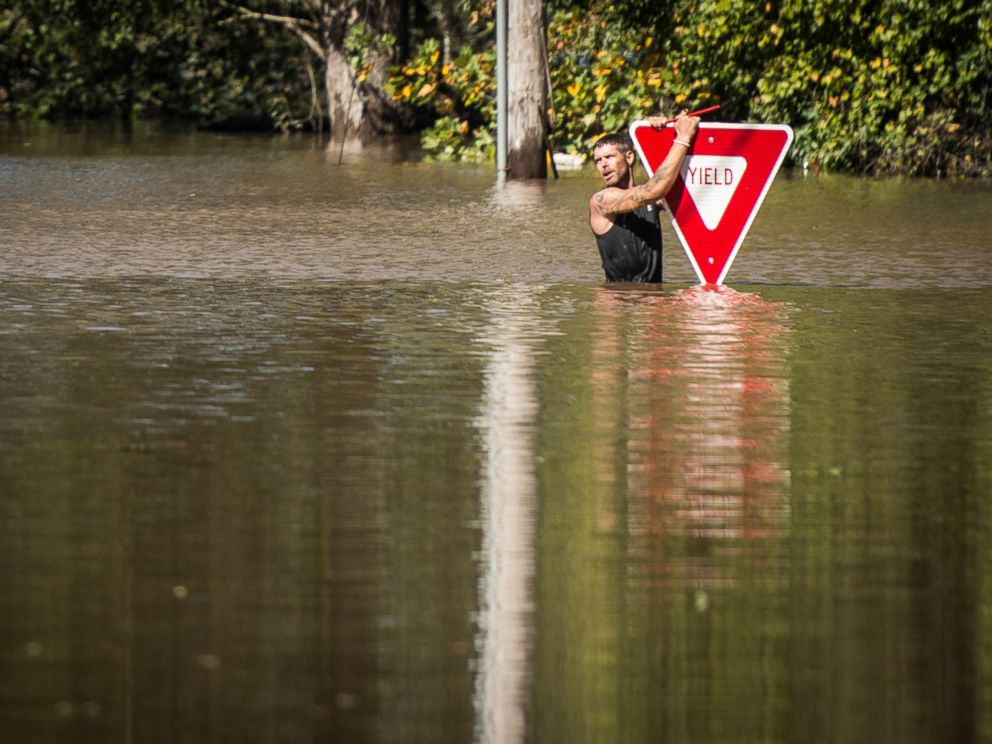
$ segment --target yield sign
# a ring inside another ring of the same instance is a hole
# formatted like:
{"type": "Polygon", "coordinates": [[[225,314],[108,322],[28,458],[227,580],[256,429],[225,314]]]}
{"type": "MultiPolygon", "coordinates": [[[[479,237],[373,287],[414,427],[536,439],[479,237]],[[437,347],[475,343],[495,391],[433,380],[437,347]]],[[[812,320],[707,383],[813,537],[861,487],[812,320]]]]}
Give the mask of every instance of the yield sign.
{"type": "MultiPolygon", "coordinates": [[[[792,129],[785,125],[702,123],[693,147],[683,162],[680,175],[665,198],[675,231],[701,283],[722,284],[793,139],[792,129]]],[[[670,126],[655,131],[646,121],[640,120],[630,125],[630,134],[645,169],[652,174],[663,161],[672,144],[675,129],[670,126]]]]}

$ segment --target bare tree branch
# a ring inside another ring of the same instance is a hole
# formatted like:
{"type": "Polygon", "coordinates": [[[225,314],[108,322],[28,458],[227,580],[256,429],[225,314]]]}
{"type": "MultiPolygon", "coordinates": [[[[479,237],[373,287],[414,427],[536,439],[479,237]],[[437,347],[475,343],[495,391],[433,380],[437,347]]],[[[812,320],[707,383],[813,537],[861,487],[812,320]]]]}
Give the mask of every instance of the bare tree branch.
{"type": "Polygon", "coordinates": [[[260,12],[221,0],[221,4],[233,10],[243,17],[279,24],[298,36],[310,50],[314,52],[321,60],[326,60],[326,52],[318,40],[306,27],[313,28],[313,24],[305,20],[290,16],[283,16],[260,12]]]}

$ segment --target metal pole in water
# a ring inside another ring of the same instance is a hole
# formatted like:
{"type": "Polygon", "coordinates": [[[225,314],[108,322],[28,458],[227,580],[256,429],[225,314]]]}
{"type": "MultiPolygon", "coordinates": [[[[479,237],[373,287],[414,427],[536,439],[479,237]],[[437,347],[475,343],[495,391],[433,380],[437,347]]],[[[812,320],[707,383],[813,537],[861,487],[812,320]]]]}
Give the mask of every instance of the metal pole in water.
{"type": "Polygon", "coordinates": [[[507,0],[496,0],[496,72],[497,94],[496,167],[498,176],[504,176],[506,172],[507,160],[507,0]]]}

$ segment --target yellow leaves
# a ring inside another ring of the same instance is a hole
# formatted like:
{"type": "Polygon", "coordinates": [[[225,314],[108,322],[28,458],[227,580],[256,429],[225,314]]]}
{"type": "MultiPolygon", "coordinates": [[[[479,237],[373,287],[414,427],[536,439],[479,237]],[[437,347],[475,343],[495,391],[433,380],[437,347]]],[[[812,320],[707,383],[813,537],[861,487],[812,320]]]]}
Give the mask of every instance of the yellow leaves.
{"type": "Polygon", "coordinates": [[[409,99],[411,95],[412,91],[412,84],[408,83],[401,89],[401,98],[405,99],[409,99]]]}
{"type": "Polygon", "coordinates": [[[759,48],[765,48],[770,41],[775,47],[780,44],[784,34],[784,30],[781,26],[774,22],[768,27],[768,31],[766,35],[762,35],[758,40],[758,44],[759,48]]]}
{"type": "Polygon", "coordinates": [[[425,98],[429,96],[436,88],[436,84],[430,83],[425,83],[419,90],[417,94],[417,98],[425,98]]]}
{"type": "Polygon", "coordinates": [[[438,59],[440,58],[440,54],[439,50],[435,50],[430,56],[430,61],[432,65],[437,63],[438,59]]]}
{"type": "Polygon", "coordinates": [[[578,98],[581,88],[577,83],[572,83],[567,86],[567,91],[573,98],[578,98]]]}
{"type": "Polygon", "coordinates": [[[606,85],[602,83],[596,87],[594,91],[595,99],[597,103],[601,103],[605,100],[606,92],[606,85]]]}
{"type": "Polygon", "coordinates": [[[674,98],[675,104],[680,104],[687,100],[688,96],[682,93],[678,93],[674,98]]]}

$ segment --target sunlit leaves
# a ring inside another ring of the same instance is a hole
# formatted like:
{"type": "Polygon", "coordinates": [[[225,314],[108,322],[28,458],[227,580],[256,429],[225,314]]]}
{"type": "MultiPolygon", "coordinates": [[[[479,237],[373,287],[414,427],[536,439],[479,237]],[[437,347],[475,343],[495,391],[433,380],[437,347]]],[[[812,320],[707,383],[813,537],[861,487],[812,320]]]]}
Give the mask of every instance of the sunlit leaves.
{"type": "Polygon", "coordinates": [[[552,142],[561,150],[580,155],[586,154],[593,141],[605,132],[622,130],[632,119],[644,114],[657,112],[661,78],[654,68],[660,63],[652,32],[608,22],[608,8],[595,5],[592,12],[560,11],[551,17],[548,30],[553,101],[558,112],[557,123],[552,133],[552,142]]]}
{"type": "Polygon", "coordinates": [[[438,40],[429,39],[420,45],[407,64],[394,69],[386,88],[395,101],[435,113],[435,120],[423,133],[421,139],[424,149],[434,157],[441,160],[482,160],[493,158],[494,136],[491,130],[495,115],[495,86],[493,53],[489,50],[476,53],[468,48],[462,49],[455,59],[448,63],[443,63],[438,40]]]}
{"type": "Polygon", "coordinates": [[[741,120],[785,122],[797,130],[792,156],[830,169],[885,173],[963,173],[992,175],[992,113],[987,91],[992,74],[992,52],[987,25],[992,13],[992,2],[886,0],[870,6],[858,0],[790,0],[758,6],[746,0],[677,2],[674,31],[664,42],[671,65],[666,68],[665,87],[677,88],[689,106],[701,102],[708,91],[719,98],[723,106],[721,115],[741,120]]]}

